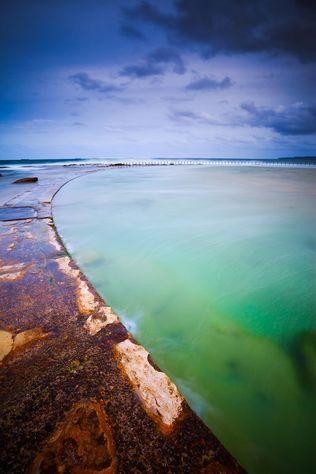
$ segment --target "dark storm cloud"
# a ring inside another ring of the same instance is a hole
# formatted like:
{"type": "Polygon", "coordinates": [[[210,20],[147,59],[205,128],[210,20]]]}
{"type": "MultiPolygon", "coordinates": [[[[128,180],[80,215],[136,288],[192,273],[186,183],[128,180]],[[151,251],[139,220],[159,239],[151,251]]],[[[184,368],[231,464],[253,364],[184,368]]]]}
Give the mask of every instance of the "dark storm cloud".
{"type": "Polygon", "coordinates": [[[126,66],[120,71],[120,75],[124,76],[142,78],[150,76],[164,75],[168,68],[177,74],[183,74],[186,72],[186,68],[180,55],[173,49],[165,47],[161,47],[153,51],[146,56],[145,60],[139,63],[126,66]]]}
{"type": "Polygon", "coordinates": [[[95,91],[104,94],[120,91],[122,88],[114,84],[108,83],[98,79],[93,78],[84,72],[80,72],[69,76],[69,79],[74,83],[80,86],[83,90],[90,91],[95,91]]]}
{"type": "Polygon", "coordinates": [[[172,49],[163,47],[157,49],[151,53],[148,57],[149,61],[161,64],[171,64],[175,73],[180,74],[184,74],[186,71],[183,61],[181,57],[177,52],[172,49]]]}
{"type": "Polygon", "coordinates": [[[173,2],[173,12],[167,12],[147,1],[140,2],[136,7],[125,10],[126,16],[133,22],[140,20],[157,25],[167,32],[171,41],[183,44],[199,46],[202,54],[207,56],[222,52],[230,54],[255,52],[282,53],[288,53],[295,56],[303,61],[314,61],[316,57],[316,2],[311,1],[277,0],[242,0],[238,2],[234,0],[194,0],[178,0],[173,2]]]}
{"type": "Polygon", "coordinates": [[[123,24],[121,27],[121,31],[123,35],[129,38],[143,41],[146,40],[146,36],[138,29],[131,25],[123,24]]]}
{"type": "Polygon", "coordinates": [[[241,103],[240,107],[246,113],[242,115],[234,113],[230,114],[213,115],[206,113],[202,113],[189,110],[172,110],[167,117],[178,124],[190,125],[195,123],[199,125],[216,125],[232,127],[240,127],[247,126],[271,129],[280,135],[287,136],[298,136],[311,135],[316,133],[316,106],[306,106],[302,104],[296,104],[286,108],[281,108],[276,109],[269,107],[258,107],[252,102],[241,103]]]}
{"type": "Polygon", "coordinates": [[[130,65],[125,67],[120,71],[120,75],[123,76],[131,77],[144,78],[150,76],[164,75],[164,69],[160,66],[154,64],[144,63],[139,63],[141,64],[130,65]]]}
{"type": "Polygon", "coordinates": [[[221,90],[229,88],[233,85],[231,78],[227,76],[221,80],[219,80],[205,76],[201,78],[196,80],[191,81],[186,87],[186,90],[192,91],[209,90],[217,90],[215,89],[221,90]]]}
{"type": "Polygon", "coordinates": [[[246,124],[257,127],[264,127],[269,128],[282,135],[308,135],[316,133],[316,106],[306,106],[299,104],[283,109],[275,109],[267,107],[257,107],[253,102],[241,103],[241,107],[247,114],[245,121],[246,124]]]}

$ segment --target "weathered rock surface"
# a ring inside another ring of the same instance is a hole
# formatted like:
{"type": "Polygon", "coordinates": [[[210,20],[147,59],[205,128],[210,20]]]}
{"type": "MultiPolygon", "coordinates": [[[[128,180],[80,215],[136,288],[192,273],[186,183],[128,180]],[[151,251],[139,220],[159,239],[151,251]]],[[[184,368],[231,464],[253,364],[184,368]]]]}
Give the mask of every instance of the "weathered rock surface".
{"type": "Polygon", "coordinates": [[[14,181],[13,184],[28,183],[33,183],[38,181],[38,177],[24,177],[26,178],[21,178],[14,181]]]}

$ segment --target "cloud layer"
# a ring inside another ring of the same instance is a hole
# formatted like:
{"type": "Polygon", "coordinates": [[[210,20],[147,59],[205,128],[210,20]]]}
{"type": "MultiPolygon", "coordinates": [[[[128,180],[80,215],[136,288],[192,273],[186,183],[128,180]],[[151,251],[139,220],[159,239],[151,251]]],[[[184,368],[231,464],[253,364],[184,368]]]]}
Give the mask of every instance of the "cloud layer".
{"type": "Polygon", "coordinates": [[[194,45],[199,48],[202,54],[208,56],[220,53],[234,54],[259,52],[278,53],[288,53],[304,61],[316,60],[316,3],[308,0],[280,0],[276,2],[272,0],[244,0],[240,2],[233,0],[214,0],[210,1],[202,0],[178,0],[173,2],[173,11],[163,9],[148,1],[142,1],[135,7],[126,10],[127,17],[133,22],[139,20],[150,23],[162,28],[167,32],[172,43],[186,42],[188,46],[194,45]]]}
{"type": "Polygon", "coordinates": [[[252,127],[270,129],[281,136],[306,136],[316,134],[316,105],[308,106],[301,104],[295,104],[289,107],[284,107],[272,108],[260,106],[256,106],[254,102],[245,102],[240,104],[240,108],[245,114],[241,115],[237,112],[226,114],[221,113],[215,114],[211,114],[207,112],[198,112],[186,109],[172,110],[169,114],[169,118],[176,123],[185,125],[196,124],[213,126],[238,127],[252,127]]]}
{"type": "Polygon", "coordinates": [[[0,155],[55,156],[133,156],[137,157],[160,156],[252,156],[273,157],[283,155],[316,154],[315,93],[316,61],[316,5],[314,0],[170,0],[159,2],[152,0],[46,0],[11,0],[4,3],[0,23],[2,47],[0,53],[2,61],[0,119],[1,134],[0,155]]]}
{"type": "Polygon", "coordinates": [[[164,75],[168,68],[177,74],[183,74],[186,72],[186,68],[180,55],[180,54],[173,49],[165,47],[161,47],[148,54],[144,60],[135,64],[128,65],[121,69],[120,74],[122,76],[141,78],[151,76],[155,76],[164,75]]]}
{"type": "Polygon", "coordinates": [[[79,72],[68,77],[74,83],[80,86],[81,89],[88,91],[95,91],[104,94],[108,94],[108,93],[120,91],[123,88],[112,83],[105,82],[105,81],[93,78],[86,72],[79,72]]]}
{"type": "Polygon", "coordinates": [[[246,122],[248,124],[255,127],[267,127],[282,135],[309,135],[316,132],[316,105],[307,106],[300,104],[295,104],[292,106],[285,108],[281,107],[277,109],[266,107],[258,107],[252,102],[241,103],[241,108],[247,113],[246,122]]]}
{"type": "Polygon", "coordinates": [[[192,81],[186,86],[186,90],[192,91],[209,90],[223,90],[229,88],[233,85],[231,78],[227,76],[223,79],[219,80],[205,76],[203,77],[192,81]]]}

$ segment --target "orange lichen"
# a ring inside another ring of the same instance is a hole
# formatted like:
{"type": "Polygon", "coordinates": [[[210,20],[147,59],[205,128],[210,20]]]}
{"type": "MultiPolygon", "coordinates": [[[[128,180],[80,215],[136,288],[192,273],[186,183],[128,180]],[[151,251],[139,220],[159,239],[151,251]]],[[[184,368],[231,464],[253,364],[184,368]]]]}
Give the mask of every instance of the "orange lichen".
{"type": "Polygon", "coordinates": [[[41,472],[70,472],[78,474],[114,474],[117,470],[117,462],[115,454],[115,447],[110,426],[107,419],[102,401],[87,401],[89,402],[78,403],[73,406],[66,416],[66,420],[58,425],[42,452],[38,454],[30,471],[33,474],[41,472]]]}

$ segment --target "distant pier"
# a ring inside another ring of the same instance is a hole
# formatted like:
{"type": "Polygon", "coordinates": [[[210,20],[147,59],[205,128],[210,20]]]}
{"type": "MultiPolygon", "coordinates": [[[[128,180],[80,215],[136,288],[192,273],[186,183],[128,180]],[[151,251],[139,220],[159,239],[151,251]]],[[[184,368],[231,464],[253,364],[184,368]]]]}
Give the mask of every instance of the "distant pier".
{"type": "Polygon", "coordinates": [[[220,159],[208,160],[191,160],[187,159],[181,160],[173,160],[158,159],[154,160],[129,160],[112,163],[109,166],[146,166],[168,166],[172,165],[177,166],[183,165],[204,166],[237,167],[252,167],[287,168],[316,168],[316,164],[306,163],[295,163],[271,161],[257,160],[238,160],[230,159],[224,160],[220,159]]]}

